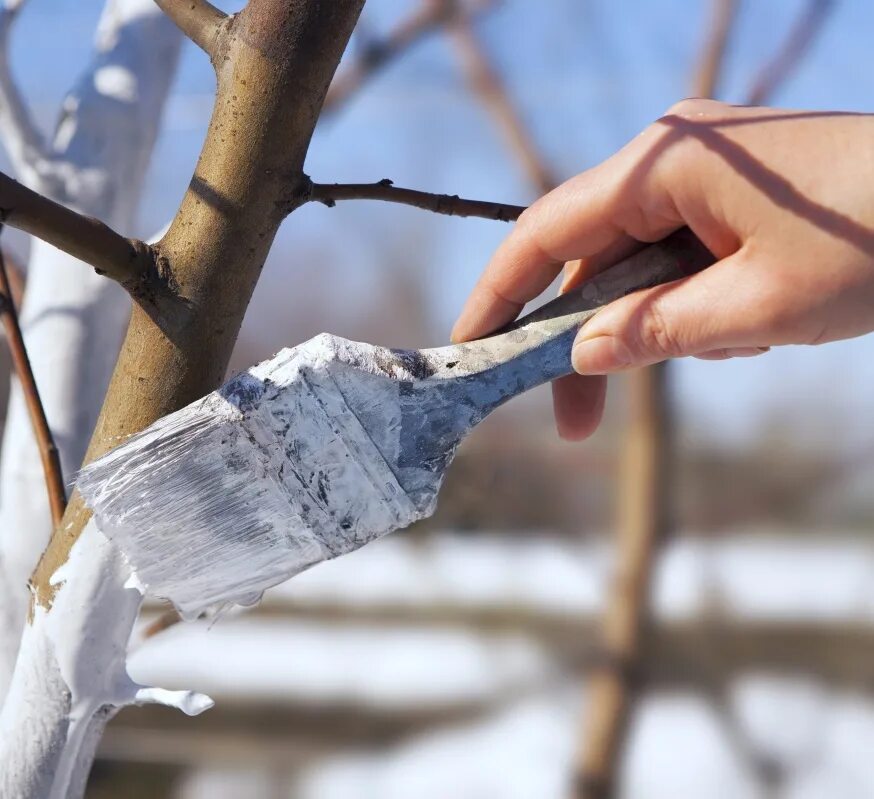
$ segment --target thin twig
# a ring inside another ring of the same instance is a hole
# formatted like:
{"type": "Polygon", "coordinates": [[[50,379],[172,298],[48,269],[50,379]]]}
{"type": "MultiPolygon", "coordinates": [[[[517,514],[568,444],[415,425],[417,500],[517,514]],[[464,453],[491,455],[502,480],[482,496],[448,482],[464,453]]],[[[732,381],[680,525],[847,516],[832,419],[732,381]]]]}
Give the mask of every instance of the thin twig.
{"type": "Polygon", "coordinates": [[[494,6],[497,0],[479,0],[473,3],[466,4],[456,0],[423,0],[419,7],[409,16],[401,20],[393,30],[383,39],[367,42],[360,48],[358,57],[333,80],[323,107],[323,114],[335,111],[339,105],[345,102],[371,78],[389,63],[395,60],[429,35],[439,31],[453,18],[474,16],[494,6]]]}
{"type": "Polygon", "coordinates": [[[12,254],[9,250],[1,250],[0,255],[5,261],[7,276],[10,286],[12,300],[16,308],[20,308],[23,300],[26,280],[23,270],[17,260],[16,256],[12,254]]]}
{"type": "Polygon", "coordinates": [[[166,13],[187,37],[210,56],[214,58],[217,36],[227,18],[226,14],[205,0],[155,0],[156,4],[166,13]]]}
{"type": "Polygon", "coordinates": [[[0,10],[0,130],[4,146],[18,176],[33,175],[40,161],[48,159],[48,151],[44,140],[33,120],[29,109],[12,75],[9,60],[9,37],[11,29],[23,5],[21,0],[7,1],[0,10]]]}
{"type": "Polygon", "coordinates": [[[710,28],[691,86],[692,94],[697,97],[710,98],[717,96],[719,89],[719,82],[724,72],[724,64],[729,36],[735,20],[738,8],[738,0],[717,0],[713,4],[710,28]]]}
{"type": "Polygon", "coordinates": [[[747,104],[752,105],[762,105],[768,102],[791,75],[798,66],[823,27],[829,13],[835,4],[833,0],[810,0],[797,19],[783,45],[773,58],[763,66],[754,80],[747,96],[747,104]]]}
{"type": "Polygon", "coordinates": [[[339,201],[360,199],[384,201],[403,204],[440,214],[463,217],[477,217],[499,221],[514,221],[526,208],[522,206],[461,198],[456,195],[436,194],[394,186],[391,180],[384,179],[375,183],[355,184],[329,184],[311,183],[307,197],[308,201],[318,201],[332,208],[339,201]]]}
{"type": "Polygon", "coordinates": [[[495,119],[513,153],[521,164],[526,175],[539,193],[546,193],[557,185],[557,179],[541,157],[537,147],[521,119],[485,49],[479,39],[469,16],[459,16],[450,22],[449,29],[472,90],[495,119]]]}
{"type": "Polygon", "coordinates": [[[0,250],[0,313],[15,371],[20,382],[37,443],[44,473],[53,523],[58,525],[66,507],[66,493],[58,449],[54,442],[40,397],[23,338],[2,250],[0,250]]]}

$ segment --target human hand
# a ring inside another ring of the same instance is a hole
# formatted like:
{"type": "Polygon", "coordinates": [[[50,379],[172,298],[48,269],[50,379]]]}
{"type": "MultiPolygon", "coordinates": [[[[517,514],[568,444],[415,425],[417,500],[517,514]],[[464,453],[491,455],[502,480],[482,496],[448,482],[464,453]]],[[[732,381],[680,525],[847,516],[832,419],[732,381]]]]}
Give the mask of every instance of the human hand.
{"type": "Polygon", "coordinates": [[[690,355],[712,359],[756,355],[777,344],[818,344],[874,331],[874,116],[828,112],[798,112],[726,105],[705,99],[682,101],[606,162],[563,183],[524,212],[477,282],[452,332],[454,342],[483,336],[516,317],[524,304],[549,286],[564,265],[564,292],[630,254],[644,242],[656,241],[687,224],[716,257],[716,264],[693,276],[627,296],[605,307],[578,333],[572,353],[576,374],[554,383],[554,404],[559,434],[568,439],[583,439],[597,427],[603,410],[607,373],[690,355]]]}

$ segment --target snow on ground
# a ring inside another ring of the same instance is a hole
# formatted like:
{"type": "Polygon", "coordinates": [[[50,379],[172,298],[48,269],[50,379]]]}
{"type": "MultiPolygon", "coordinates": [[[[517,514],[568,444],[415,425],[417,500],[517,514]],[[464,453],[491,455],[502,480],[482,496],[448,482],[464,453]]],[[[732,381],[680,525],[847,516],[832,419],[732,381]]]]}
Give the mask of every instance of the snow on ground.
{"type": "Polygon", "coordinates": [[[315,623],[240,617],[211,623],[202,622],[174,627],[133,652],[128,666],[132,677],[141,683],[172,688],[194,685],[215,698],[258,699],[315,702],[346,702],[391,710],[400,706],[430,707],[454,703],[487,703],[539,685],[550,676],[550,665],[540,648],[523,638],[512,636],[483,637],[470,632],[450,630],[425,630],[409,627],[378,629],[358,626],[322,627],[315,623]]]}
{"type": "MultiPolygon", "coordinates": [[[[535,643],[521,636],[484,636],[473,631],[405,626],[371,627],[352,624],[323,625],[294,619],[249,617],[242,613],[173,628],[136,649],[131,658],[131,673],[144,683],[193,688],[220,696],[296,696],[350,698],[382,704],[480,700],[494,692],[546,678],[549,670],[546,656],[535,643]]],[[[600,612],[610,568],[609,552],[602,544],[574,544],[563,541],[441,534],[423,540],[392,536],[337,560],[320,565],[267,593],[265,607],[291,602],[300,608],[324,603],[336,607],[487,607],[586,615],[600,612]]],[[[743,618],[812,619],[827,621],[874,621],[874,547],[862,540],[842,538],[812,540],[736,536],[714,543],[687,539],[674,542],[659,560],[654,589],[656,610],[662,618],[688,618],[717,595],[728,613],[743,618]]]]}
{"type": "MultiPolygon", "coordinates": [[[[408,799],[566,799],[583,707],[579,690],[567,688],[513,702],[485,719],[465,727],[423,735],[384,752],[344,753],[313,766],[296,780],[269,782],[264,773],[211,768],[192,774],[179,790],[183,799],[284,796],[296,799],[408,799]]],[[[667,695],[647,698],[639,707],[632,728],[624,771],[624,799],[760,799],[766,795],[743,758],[731,745],[713,710],[695,696],[667,695]]],[[[874,773],[870,760],[870,745],[874,738],[874,707],[855,696],[838,696],[828,705],[820,704],[801,687],[793,686],[761,694],[745,708],[761,718],[756,722],[769,741],[789,741],[789,745],[764,750],[790,771],[779,795],[783,799],[866,799],[874,794],[874,773]]]]}
{"type": "MultiPolygon", "coordinates": [[[[541,644],[520,634],[478,633],[472,629],[387,623],[374,627],[341,619],[326,623],[280,615],[283,606],[361,610],[370,606],[407,608],[503,608],[588,616],[600,611],[610,571],[610,549],[603,544],[483,535],[471,537],[447,533],[428,536],[393,536],[301,575],[269,592],[264,606],[275,615],[226,614],[213,621],[177,626],[141,646],[131,657],[131,675],[142,682],[205,691],[218,699],[350,703],[373,709],[423,708],[467,702],[485,709],[477,722],[411,738],[384,751],[340,752],[295,778],[264,774],[209,770],[194,772],[179,791],[180,799],[285,796],[307,799],[438,799],[564,799],[579,733],[581,688],[541,644]]],[[[874,622],[874,547],[863,539],[838,535],[828,538],[769,536],[736,532],[723,540],[679,539],[670,545],[659,560],[654,588],[656,610],[663,618],[686,619],[717,596],[728,614],[742,618],[874,622]]],[[[790,771],[781,797],[796,799],[853,799],[874,795],[874,705],[865,696],[835,693],[822,683],[748,675],[737,682],[728,701],[736,724],[746,742],[790,771]]],[[[626,799],[697,797],[756,798],[763,795],[741,750],[731,744],[723,718],[697,695],[676,693],[648,696],[635,717],[625,769],[626,799]]]]}
{"type": "MultiPolygon", "coordinates": [[[[346,556],[317,566],[267,593],[265,601],[325,602],[357,605],[392,604],[417,607],[435,603],[450,605],[520,606],[549,612],[588,613],[600,611],[610,570],[610,548],[603,543],[574,543],[547,537],[517,539],[493,535],[462,536],[446,533],[421,539],[392,535],[346,556]]],[[[654,607],[666,618],[683,618],[695,613],[717,594],[730,611],[742,617],[837,619],[874,619],[874,543],[855,537],[814,538],[790,533],[774,536],[737,532],[715,541],[681,538],[671,543],[660,557],[656,571],[654,607]]]]}

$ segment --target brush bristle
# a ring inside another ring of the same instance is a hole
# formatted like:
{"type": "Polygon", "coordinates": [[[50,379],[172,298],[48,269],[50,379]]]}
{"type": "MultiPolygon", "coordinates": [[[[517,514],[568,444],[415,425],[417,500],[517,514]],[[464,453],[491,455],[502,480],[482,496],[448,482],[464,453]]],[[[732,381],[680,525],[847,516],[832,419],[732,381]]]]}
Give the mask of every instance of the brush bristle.
{"type": "Polygon", "coordinates": [[[319,336],[236,377],[219,391],[163,419],[84,469],[76,481],[101,530],[122,549],[141,582],[151,593],[171,599],[184,616],[195,615],[209,607],[229,603],[252,604],[265,589],[321,561],[348,552],[392,530],[405,526],[421,516],[367,433],[345,403],[330,373],[338,351],[333,337],[319,336]]]}

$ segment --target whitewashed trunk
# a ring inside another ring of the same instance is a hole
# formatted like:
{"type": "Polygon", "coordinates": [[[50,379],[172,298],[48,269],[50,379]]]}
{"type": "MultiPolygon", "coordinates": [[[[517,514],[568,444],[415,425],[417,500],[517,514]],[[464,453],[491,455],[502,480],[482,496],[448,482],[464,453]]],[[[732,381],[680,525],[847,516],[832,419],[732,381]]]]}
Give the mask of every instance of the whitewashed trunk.
{"type": "MultiPolygon", "coordinates": [[[[82,795],[104,725],[119,708],[130,703],[161,702],[194,714],[210,706],[207,698],[185,692],[169,692],[135,685],[127,675],[125,661],[129,637],[142,598],[118,552],[91,523],[74,547],[69,561],[52,578],[59,587],[50,610],[39,609],[25,626],[27,600],[26,581],[50,534],[51,524],[41,466],[19,389],[13,386],[0,466],[0,639],[0,697],[7,693],[0,718],[0,797],[20,799],[74,799],[82,795]],[[7,682],[11,652],[19,651],[11,681],[7,682]]],[[[21,118],[22,104],[8,103],[0,111],[0,129],[10,141],[9,152],[21,180],[53,198],[102,219],[121,231],[131,232],[137,202],[177,60],[181,35],[150,0],[108,0],[99,25],[92,65],[67,100],[51,146],[43,149],[33,131],[21,118]]],[[[71,478],[83,457],[116,356],[130,306],[122,291],[85,265],[39,242],[33,248],[22,318],[25,337],[48,418],[60,449],[66,478],[71,478]]],[[[0,92],[9,99],[11,80],[6,72],[0,73],[0,92]]],[[[6,9],[16,7],[18,0],[7,0],[6,9]]]]}
{"type": "MultiPolygon", "coordinates": [[[[0,113],[4,140],[19,178],[37,191],[103,220],[121,232],[132,233],[138,200],[177,60],[182,35],[151,0],[108,0],[97,30],[94,55],[89,68],[65,100],[53,140],[41,153],[12,96],[0,113]]],[[[65,479],[71,480],[82,461],[119,348],[129,313],[129,299],[117,285],[95,274],[93,269],[44,243],[35,240],[28,266],[28,280],[21,316],[24,335],[47,417],[59,448],[65,479]]],[[[47,542],[52,528],[42,467],[20,387],[13,381],[0,459],[0,698],[4,696],[14,662],[28,604],[27,580],[47,542]]],[[[10,96],[8,74],[2,84],[10,96]]]]}
{"type": "Polygon", "coordinates": [[[52,581],[59,587],[50,611],[37,606],[33,621],[25,626],[19,657],[0,719],[0,797],[22,799],[70,799],[82,795],[104,724],[124,705],[154,702],[174,706],[189,714],[197,714],[213,704],[207,697],[187,691],[168,691],[140,686],[132,681],[126,671],[127,643],[143,597],[119,551],[90,522],[74,546],[69,561],[56,572],[52,581]]]}

